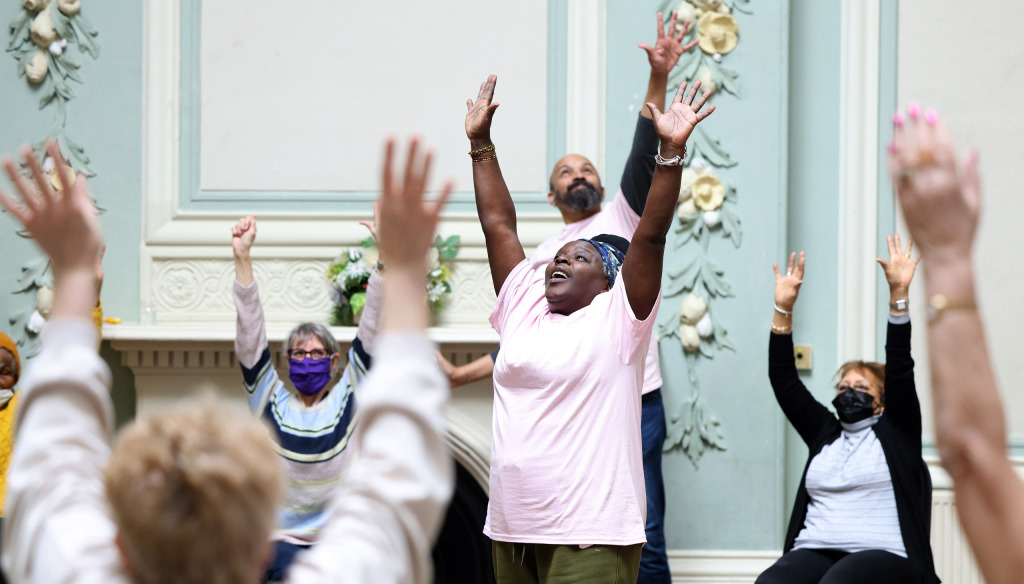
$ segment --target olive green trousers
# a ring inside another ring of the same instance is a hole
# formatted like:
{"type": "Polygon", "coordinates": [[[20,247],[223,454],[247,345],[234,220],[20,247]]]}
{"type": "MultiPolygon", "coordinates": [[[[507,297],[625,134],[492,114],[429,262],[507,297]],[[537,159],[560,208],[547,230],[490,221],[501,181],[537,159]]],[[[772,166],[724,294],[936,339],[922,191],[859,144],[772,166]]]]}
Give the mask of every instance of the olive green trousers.
{"type": "Polygon", "coordinates": [[[636,584],[643,544],[620,546],[596,545],[581,549],[578,545],[527,544],[492,541],[492,559],[497,584],[636,584]]]}

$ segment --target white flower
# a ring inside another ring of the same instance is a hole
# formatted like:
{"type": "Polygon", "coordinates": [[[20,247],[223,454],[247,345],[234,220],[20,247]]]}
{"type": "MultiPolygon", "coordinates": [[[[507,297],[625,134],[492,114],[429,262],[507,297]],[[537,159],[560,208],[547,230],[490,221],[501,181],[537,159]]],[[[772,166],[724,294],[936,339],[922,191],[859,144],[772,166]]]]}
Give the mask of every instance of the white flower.
{"type": "Polygon", "coordinates": [[[693,170],[692,167],[684,169],[681,176],[681,181],[678,202],[681,203],[691,198],[692,196],[692,188],[698,176],[697,172],[693,170]]]}
{"type": "Polygon", "coordinates": [[[60,56],[63,51],[63,46],[60,39],[50,42],[48,49],[51,54],[55,56],[60,56]]]}
{"type": "Polygon", "coordinates": [[[683,300],[680,311],[680,319],[683,324],[690,325],[694,325],[706,314],[707,308],[706,302],[700,297],[691,292],[683,300]]]}
{"type": "Polygon", "coordinates": [[[722,60],[722,54],[717,52],[712,55],[712,59],[716,62],[720,63],[722,60]]]}
{"type": "Polygon", "coordinates": [[[699,157],[693,157],[688,167],[698,174],[703,174],[710,170],[710,166],[703,158],[699,157]]]}
{"type": "Polygon", "coordinates": [[[338,275],[341,282],[358,280],[369,275],[369,271],[360,258],[347,264],[338,275]]]}
{"type": "Polygon", "coordinates": [[[706,338],[711,336],[713,332],[713,325],[709,313],[705,313],[703,317],[694,325],[696,329],[702,338],[706,338]]]}
{"type": "Polygon", "coordinates": [[[691,221],[698,213],[696,205],[693,199],[689,198],[679,205],[677,212],[678,217],[683,221],[691,221]]]}
{"type": "Polygon", "coordinates": [[[359,261],[362,257],[362,255],[358,249],[352,248],[348,250],[348,258],[350,262],[354,262],[359,261]]]}
{"type": "Polygon", "coordinates": [[[720,220],[719,213],[718,211],[704,211],[703,216],[703,220],[706,226],[710,228],[717,226],[720,220]]]}
{"type": "Polygon", "coordinates": [[[440,299],[442,295],[446,293],[446,291],[443,282],[432,282],[428,287],[427,292],[430,302],[435,302],[440,299]]]}
{"type": "Polygon", "coordinates": [[[34,311],[26,325],[26,329],[32,333],[39,334],[46,323],[46,319],[37,311],[34,311]]]}
{"type": "Polygon", "coordinates": [[[685,351],[691,353],[699,350],[700,344],[700,336],[698,331],[695,326],[685,324],[680,327],[680,340],[685,351]]]}

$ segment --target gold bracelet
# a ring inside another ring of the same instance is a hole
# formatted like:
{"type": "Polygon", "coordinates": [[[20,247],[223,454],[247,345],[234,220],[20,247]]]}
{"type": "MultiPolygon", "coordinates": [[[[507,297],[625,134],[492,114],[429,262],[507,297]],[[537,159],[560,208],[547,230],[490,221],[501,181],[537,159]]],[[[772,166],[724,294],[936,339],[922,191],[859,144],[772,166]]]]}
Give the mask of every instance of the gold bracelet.
{"type": "Polygon", "coordinates": [[[492,151],[495,149],[493,143],[489,145],[479,149],[470,151],[469,154],[472,157],[492,151]]]}
{"type": "Polygon", "coordinates": [[[774,324],[771,325],[772,332],[779,334],[790,334],[792,331],[792,327],[788,327],[774,324]]]}
{"type": "Polygon", "coordinates": [[[977,311],[977,306],[975,300],[971,299],[967,300],[952,300],[941,294],[934,294],[929,298],[928,313],[928,323],[935,323],[946,311],[953,310],[966,310],[977,311]]]}

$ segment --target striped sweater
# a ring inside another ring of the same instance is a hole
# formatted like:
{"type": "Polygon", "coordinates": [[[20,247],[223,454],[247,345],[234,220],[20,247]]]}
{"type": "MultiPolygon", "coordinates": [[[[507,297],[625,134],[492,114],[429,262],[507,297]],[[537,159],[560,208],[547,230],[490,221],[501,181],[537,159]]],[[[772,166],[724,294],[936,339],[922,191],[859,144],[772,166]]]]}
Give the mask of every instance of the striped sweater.
{"type": "Polygon", "coordinates": [[[380,277],[374,274],[368,286],[367,301],[356,337],[348,354],[348,362],[337,384],[314,406],[306,407],[287,389],[273,366],[257,284],[246,287],[234,282],[234,296],[237,312],[237,329],[235,345],[250,409],[271,427],[275,437],[276,447],[283,463],[287,480],[285,496],[278,513],[278,529],[274,539],[301,545],[313,544],[327,519],[326,506],[352,459],[353,448],[349,448],[358,418],[355,390],[364,378],[371,363],[370,355],[377,325],[380,277]]]}

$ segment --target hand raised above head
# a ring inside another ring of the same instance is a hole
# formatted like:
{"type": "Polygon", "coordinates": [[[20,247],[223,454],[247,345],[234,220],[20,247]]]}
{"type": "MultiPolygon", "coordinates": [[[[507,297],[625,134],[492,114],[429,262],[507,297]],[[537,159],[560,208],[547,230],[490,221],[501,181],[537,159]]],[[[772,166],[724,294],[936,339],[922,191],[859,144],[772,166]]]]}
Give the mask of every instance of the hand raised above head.
{"type": "Polygon", "coordinates": [[[483,140],[490,141],[490,128],[494,113],[500,104],[492,102],[497,79],[497,75],[490,75],[485,82],[481,84],[476,102],[467,98],[466,133],[469,140],[483,140]]]}
{"type": "Polygon", "coordinates": [[[689,30],[691,22],[687,20],[677,34],[674,30],[677,13],[672,11],[668,25],[670,31],[666,34],[662,12],[657,12],[657,39],[654,46],[644,43],[637,45],[647,53],[652,75],[667,75],[676,65],[681,55],[692,49],[700,42],[696,39],[684,46],[682,42],[689,30]]]}
{"type": "Polygon", "coordinates": [[[920,254],[916,258],[912,258],[913,239],[909,240],[904,252],[900,236],[897,232],[894,236],[886,236],[889,255],[889,261],[879,258],[875,259],[884,271],[890,290],[900,290],[904,292],[908,289],[913,278],[918,263],[921,258],[920,254]]]}
{"type": "Polygon", "coordinates": [[[977,168],[977,153],[969,153],[959,170],[951,138],[945,124],[934,110],[929,109],[922,114],[920,107],[912,103],[908,108],[910,128],[905,128],[906,119],[900,111],[893,116],[894,137],[889,149],[889,169],[910,233],[929,264],[969,259],[980,212],[980,183],[977,168]]]}
{"type": "Polygon", "coordinates": [[[3,165],[7,174],[21,197],[21,205],[0,188],[0,202],[24,227],[50,259],[56,278],[66,272],[84,270],[91,278],[95,277],[96,262],[102,243],[102,231],[84,175],[73,177],[55,142],[48,142],[46,152],[56,162],[61,190],[55,193],[32,148],[27,146],[22,148],[22,155],[33,176],[34,184],[30,184],[18,171],[10,157],[4,158],[3,165]]]}
{"type": "Polygon", "coordinates": [[[248,257],[250,251],[256,236],[256,217],[251,215],[242,218],[231,228],[232,238],[232,245],[235,255],[241,257],[248,257]]]}
{"type": "Polygon", "coordinates": [[[798,296],[800,287],[802,283],[805,269],[805,252],[799,252],[799,258],[794,251],[789,258],[786,274],[780,274],[777,263],[773,263],[773,268],[776,280],[775,285],[774,300],[777,307],[787,311],[792,311],[798,296]]]}
{"type": "MultiPolygon", "coordinates": [[[[681,151],[685,145],[687,139],[697,124],[708,116],[715,110],[715,106],[711,106],[706,109],[702,109],[713,92],[709,90],[703,93],[700,98],[693,101],[700,86],[700,80],[694,82],[688,94],[684,97],[686,81],[680,85],[668,110],[663,113],[652,103],[646,103],[653,117],[655,128],[664,149],[668,146],[675,151],[681,151]]],[[[670,153],[662,151],[662,157],[670,153]]]]}
{"type": "Polygon", "coordinates": [[[387,141],[383,173],[383,189],[379,203],[379,220],[377,225],[380,254],[388,258],[388,270],[410,268],[422,273],[427,250],[432,244],[441,211],[453,187],[451,180],[446,182],[441,194],[435,203],[423,200],[432,159],[432,152],[419,153],[419,140],[412,138],[410,142],[405,168],[401,180],[397,179],[392,169],[395,146],[393,139],[387,141]]]}

